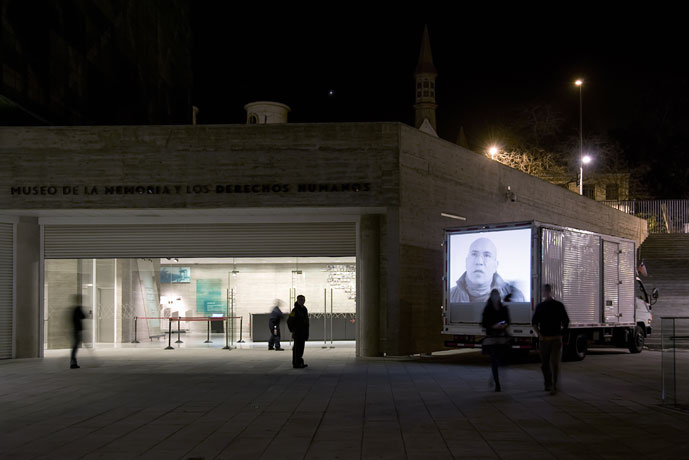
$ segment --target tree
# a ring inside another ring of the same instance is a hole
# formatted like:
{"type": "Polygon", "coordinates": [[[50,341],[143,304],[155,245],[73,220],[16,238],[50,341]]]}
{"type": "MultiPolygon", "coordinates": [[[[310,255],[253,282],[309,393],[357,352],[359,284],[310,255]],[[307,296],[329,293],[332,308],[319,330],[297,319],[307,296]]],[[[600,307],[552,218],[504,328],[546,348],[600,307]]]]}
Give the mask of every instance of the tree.
{"type": "Polygon", "coordinates": [[[499,162],[513,168],[534,176],[542,178],[546,180],[551,180],[555,178],[568,176],[567,168],[558,154],[537,148],[532,148],[528,150],[517,149],[509,151],[499,151],[493,155],[487,153],[486,155],[499,162]]]}
{"type": "MultiPolygon", "coordinates": [[[[557,184],[565,184],[575,182],[580,168],[580,136],[574,132],[567,135],[564,128],[565,118],[550,105],[536,103],[513,115],[510,122],[498,130],[505,136],[508,132],[507,143],[510,147],[494,155],[495,160],[514,168],[557,184]]],[[[605,175],[607,184],[616,182],[621,190],[628,189],[633,197],[644,197],[648,194],[644,178],[648,165],[642,165],[631,170],[621,144],[604,133],[590,132],[584,136],[583,152],[590,154],[595,160],[585,168],[585,176],[605,175]]]]}

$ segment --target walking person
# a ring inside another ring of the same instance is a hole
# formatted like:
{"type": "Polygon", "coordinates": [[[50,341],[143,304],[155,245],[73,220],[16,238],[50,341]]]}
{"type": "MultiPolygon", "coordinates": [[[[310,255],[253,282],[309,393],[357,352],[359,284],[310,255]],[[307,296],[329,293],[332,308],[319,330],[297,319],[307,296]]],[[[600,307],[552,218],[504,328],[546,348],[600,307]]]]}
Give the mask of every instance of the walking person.
{"type": "Polygon", "coordinates": [[[537,305],[532,320],[533,329],[539,339],[539,350],[541,361],[541,366],[544,378],[544,385],[545,391],[549,391],[551,395],[555,395],[559,389],[560,366],[563,344],[563,334],[570,321],[564,304],[552,298],[552,285],[546,284],[543,288],[543,301],[537,305]]]}
{"type": "Polygon", "coordinates": [[[296,301],[287,321],[288,327],[292,334],[294,343],[292,348],[293,356],[292,360],[293,368],[297,369],[309,367],[304,363],[303,356],[305,344],[309,337],[309,326],[308,309],[304,306],[305,298],[303,295],[298,295],[296,301]]]}
{"type": "Polygon", "coordinates": [[[82,340],[83,326],[82,321],[86,318],[81,306],[82,300],[82,295],[77,294],[73,296],[74,304],[70,313],[72,324],[72,344],[73,344],[70,357],[70,368],[73,369],[80,368],[77,362],[77,349],[81,346],[82,340]]]}
{"type": "Polygon", "coordinates": [[[509,309],[501,302],[500,295],[500,291],[493,288],[483,311],[481,324],[486,330],[486,337],[483,341],[482,348],[484,353],[490,354],[491,360],[491,366],[493,381],[496,392],[501,392],[501,386],[499,376],[499,366],[503,363],[509,341],[509,337],[507,333],[507,328],[510,322],[509,309]]]}
{"type": "Polygon", "coordinates": [[[280,303],[280,299],[276,299],[274,308],[273,308],[269,317],[269,321],[270,337],[268,345],[269,350],[283,351],[284,350],[281,346],[280,341],[280,324],[283,314],[279,307],[280,303]]]}

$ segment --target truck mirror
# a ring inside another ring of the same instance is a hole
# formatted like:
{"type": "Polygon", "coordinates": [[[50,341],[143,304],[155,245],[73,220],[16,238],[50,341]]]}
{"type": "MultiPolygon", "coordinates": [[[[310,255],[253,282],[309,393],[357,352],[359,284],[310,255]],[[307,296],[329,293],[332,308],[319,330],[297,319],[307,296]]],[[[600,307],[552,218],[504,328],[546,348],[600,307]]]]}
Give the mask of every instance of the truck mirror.
{"type": "Polygon", "coordinates": [[[651,305],[655,304],[656,303],[659,296],[659,293],[657,288],[653,288],[651,295],[651,305]]]}

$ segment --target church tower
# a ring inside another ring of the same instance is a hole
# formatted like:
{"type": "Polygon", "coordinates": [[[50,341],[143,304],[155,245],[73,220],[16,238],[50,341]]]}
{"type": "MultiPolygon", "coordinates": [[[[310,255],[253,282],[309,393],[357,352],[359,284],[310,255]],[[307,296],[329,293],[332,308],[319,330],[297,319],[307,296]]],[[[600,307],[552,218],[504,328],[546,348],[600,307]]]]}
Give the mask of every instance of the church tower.
{"type": "Polygon", "coordinates": [[[435,81],[437,74],[433,62],[427,26],[425,26],[421,46],[418,63],[415,73],[415,80],[416,86],[415,95],[415,127],[426,131],[429,124],[432,129],[433,133],[437,135],[435,92],[435,81]]]}

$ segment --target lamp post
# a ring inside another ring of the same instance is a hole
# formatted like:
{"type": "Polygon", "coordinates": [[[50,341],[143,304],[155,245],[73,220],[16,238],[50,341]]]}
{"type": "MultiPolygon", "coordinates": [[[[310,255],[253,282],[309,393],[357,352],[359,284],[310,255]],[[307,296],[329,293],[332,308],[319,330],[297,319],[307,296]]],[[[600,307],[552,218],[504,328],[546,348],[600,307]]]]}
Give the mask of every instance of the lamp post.
{"type": "Polygon", "coordinates": [[[580,137],[580,164],[579,187],[579,191],[580,195],[583,195],[583,166],[584,162],[583,151],[583,100],[582,96],[583,80],[577,79],[574,84],[579,87],[580,103],[580,127],[579,131],[580,137]]]}

